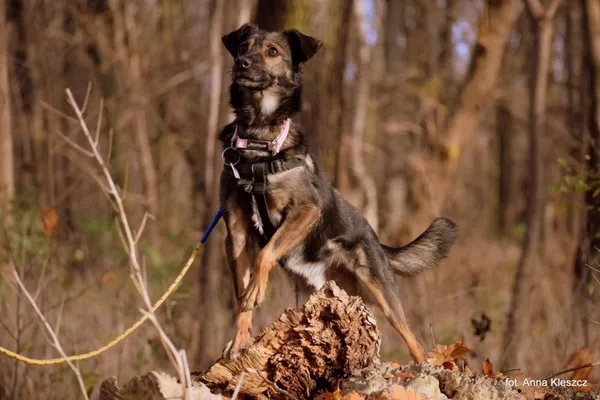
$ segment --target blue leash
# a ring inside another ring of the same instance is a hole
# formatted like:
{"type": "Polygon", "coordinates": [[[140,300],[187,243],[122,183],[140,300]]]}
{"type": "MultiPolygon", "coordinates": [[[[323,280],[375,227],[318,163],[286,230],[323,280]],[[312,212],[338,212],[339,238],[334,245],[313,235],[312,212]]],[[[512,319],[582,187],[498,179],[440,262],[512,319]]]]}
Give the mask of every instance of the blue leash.
{"type": "Polygon", "coordinates": [[[208,227],[200,240],[200,244],[204,244],[213,230],[214,228],[217,224],[222,216],[223,212],[222,208],[220,207],[219,207],[212,221],[208,227]]]}

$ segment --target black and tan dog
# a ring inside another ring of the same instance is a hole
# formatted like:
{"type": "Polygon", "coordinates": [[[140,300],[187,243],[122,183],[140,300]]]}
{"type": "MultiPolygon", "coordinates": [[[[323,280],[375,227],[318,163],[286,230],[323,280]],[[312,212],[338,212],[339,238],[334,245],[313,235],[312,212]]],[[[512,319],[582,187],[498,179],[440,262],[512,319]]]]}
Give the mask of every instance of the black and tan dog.
{"type": "Polygon", "coordinates": [[[309,285],[318,290],[329,278],[338,281],[350,279],[361,286],[381,308],[395,329],[402,335],[414,359],[422,362],[426,354],[407,324],[394,274],[405,276],[414,275],[436,264],[445,257],[455,237],[456,227],[450,220],[437,218],[424,233],[406,247],[396,248],[381,245],[376,234],[359,211],[340,196],[308,153],[304,137],[299,127],[289,120],[301,109],[302,67],[323,45],[320,41],[293,29],[279,33],[262,30],[253,25],[245,25],[224,37],[222,41],[234,58],[230,96],[236,119],[222,130],[219,137],[224,143],[223,159],[225,164],[221,178],[221,201],[227,228],[226,248],[233,276],[238,305],[235,335],[225,354],[234,357],[249,344],[252,312],[264,300],[270,270],[279,264],[288,270],[304,278],[309,285]]]}

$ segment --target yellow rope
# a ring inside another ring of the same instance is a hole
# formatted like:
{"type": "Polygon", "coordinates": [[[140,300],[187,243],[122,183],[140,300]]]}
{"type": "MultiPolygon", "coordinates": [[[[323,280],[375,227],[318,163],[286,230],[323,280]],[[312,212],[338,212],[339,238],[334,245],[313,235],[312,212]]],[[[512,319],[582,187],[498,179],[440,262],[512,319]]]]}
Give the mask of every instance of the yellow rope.
{"type": "MultiPolygon", "coordinates": [[[[34,359],[16,353],[0,346],[0,353],[4,354],[19,361],[29,364],[36,365],[50,365],[64,363],[68,361],[79,361],[88,359],[96,356],[111,348],[120,342],[133,332],[149,318],[149,314],[145,314],[126,330],[106,345],[87,353],[51,359],[34,359]]],[[[200,251],[203,243],[198,243],[194,249],[186,264],[167,290],[155,304],[151,307],[151,313],[154,313],[164,302],[167,298],[175,289],[189,269],[200,251]]]]}

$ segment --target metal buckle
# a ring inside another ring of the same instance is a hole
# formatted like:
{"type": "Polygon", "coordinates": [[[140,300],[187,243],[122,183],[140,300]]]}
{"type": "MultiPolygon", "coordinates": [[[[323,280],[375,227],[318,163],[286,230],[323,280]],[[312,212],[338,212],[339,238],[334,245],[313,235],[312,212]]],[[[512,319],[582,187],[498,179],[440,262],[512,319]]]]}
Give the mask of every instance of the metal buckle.
{"type": "Polygon", "coordinates": [[[234,175],[236,179],[240,179],[241,178],[239,173],[235,166],[236,165],[240,162],[241,158],[239,154],[235,149],[231,147],[226,147],[223,151],[221,155],[222,160],[225,166],[229,166],[231,168],[234,175]],[[226,154],[228,150],[230,150],[234,152],[237,156],[237,160],[234,162],[228,162],[226,158],[226,154]]]}

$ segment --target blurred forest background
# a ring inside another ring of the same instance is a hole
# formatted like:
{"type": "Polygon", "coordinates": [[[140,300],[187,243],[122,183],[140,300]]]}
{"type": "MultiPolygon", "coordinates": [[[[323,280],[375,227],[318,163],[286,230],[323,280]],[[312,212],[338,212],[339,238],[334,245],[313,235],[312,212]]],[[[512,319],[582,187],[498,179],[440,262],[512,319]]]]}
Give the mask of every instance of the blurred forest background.
{"type": "MultiPolygon", "coordinates": [[[[152,214],[140,243],[140,254],[153,300],[159,297],[177,274],[217,208],[221,164],[217,130],[233,119],[228,104],[231,58],[221,43],[221,36],[252,20],[268,30],[295,28],[324,41],[324,49],[305,66],[304,107],[299,119],[307,130],[313,154],[344,196],[363,210],[385,244],[400,245],[412,240],[439,214],[453,219],[460,227],[458,242],[441,266],[418,277],[399,281],[409,319],[422,343],[431,348],[431,330],[438,342],[447,343],[461,336],[476,350],[475,361],[489,358],[504,369],[516,368],[533,377],[563,368],[572,352],[582,346],[600,349],[599,190],[600,80],[600,0],[76,0],[0,0],[0,181],[2,203],[0,225],[0,345],[40,359],[57,356],[32,309],[20,293],[9,270],[14,266],[55,328],[68,354],[85,352],[106,343],[139,317],[140,301],[129,278],[128,259],[121,245],[114,210],[96,183],[100,169],[71,145],[87,146],[64,92],[69,87],[81,105],[91,81],[86,117],[92,127],[103,109],[99,146],[105,154],[112,148],[109,169],[121,187],[129,217],[137,227],[146,212],[152,214]],[[490,332],[476,332],[473,322],[490,319],[490,332]],[[55,230],[41,219],[58,216],[55,230]]],[[[182,286],[157,313],[176,347],[186,349],[192,369],[202,369],[217,359],[233,331],[235,299],[224,254],[224,227],[220,224],[182,286]]],[[[122,379],[153,369],[170,368],[155,331],[148,323],[116,348],[79,365],[87,388],[103,377],[115,375],[122,379]]],[[[64,398],[77,391],[77,383],[67,366],[33,367],[0,356],[0,398],[64,398]]],[[[255,333],[295,303],[293,284],[284,271],[273,271],[268,298],[256,318],[255,333]]],[[[403,342],[379,315],[380,328],[384,331],[383,358],[404,362],[410,358],[403,342]]]]}

